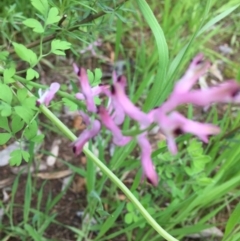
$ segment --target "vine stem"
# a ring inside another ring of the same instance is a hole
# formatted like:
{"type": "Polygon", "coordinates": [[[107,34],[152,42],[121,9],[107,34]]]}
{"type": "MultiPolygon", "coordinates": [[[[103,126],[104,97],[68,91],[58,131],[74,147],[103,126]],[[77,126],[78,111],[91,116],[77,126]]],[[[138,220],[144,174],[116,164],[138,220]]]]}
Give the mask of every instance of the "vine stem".
{"type": "MultiPolygon", "coordinates": [[[[127,197],[134,205],[143,216],[150,225],[164,238],[168,241],[178,241],[177,239],[173,237],[160,226],[155,220],[147,211],[138,200],[132,193],[115,174],[103,163],[89,150],[88,145],[83,146],[83,151],[86,156],[98,166],[101,170],[116,186],[122,190],[122,191],[127,197]]],[[[39,109],[40,109],[42,113],[58,127],[63,133],[66,137],[72,141],[74,141],[78,138],[71,132],[72,131],[60,121],[46,106],[42,105],[40,105],[39,109]]]]}

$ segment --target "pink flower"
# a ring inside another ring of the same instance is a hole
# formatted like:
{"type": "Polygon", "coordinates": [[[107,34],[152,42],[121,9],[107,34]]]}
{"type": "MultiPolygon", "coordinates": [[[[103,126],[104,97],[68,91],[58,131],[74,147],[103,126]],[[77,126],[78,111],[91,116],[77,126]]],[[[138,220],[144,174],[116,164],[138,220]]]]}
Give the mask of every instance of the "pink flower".
{"type": "Polygon", "coordinates": [[[40,104],[45,104],[47,106],[49,105],[51,101],[54,97],[56,93],[59,89],[60,88],[60,84],[56,82],[55,82],[51,84],[49,89],[44,92],[43,94],[41,90],[39,90],[39,93],[40,97],[37,101],[36,103],[39,107],[40,104]]]}
{"type": "Polygon", "coordinates": [[[112,100],[116,102],[115,104],[117,107],[117,105],[121,106],[126,115],[127,115],[132,119],[138,122],[146,127],[150,125],[151,124],[147,114],[143,112],[131,102],[131,101],[127,96],[124,89],[124,82],[125,81],[121,82],[122,79],[119,79],[120,81],[115,82],[112,87],[111,92],[111,96],[112,100]]]}
{"type": "Polygon", "coordinates": [[[154,168],[151,158],[152,149],[150,144],[146,136],[146,133],[141,133],[137,138],[138,143],[141,149],[141,161],[143,169],[143,176],[145,179],[146,177],[148,181],[155,186],[157,186],[158,182],[158,176],[154,168]]]}
{"type": "Polygon", "coordinates": [[[102,124],[108,129],[112,132],[113,136],[113,142],[115,145],[122,146],[126,145],[132,138],[129,136],[123,136],[120,129],[115,123],[113,119],[111,117],[107,111],[103,106],[99,106],[98,111],[98,113],[100,117],[102,124]]]}
{"type": "Polygon", "coordinates": [[[80,135],[76,141],[75,141],[71,144],[73,147],[73,152],[77,155],[79,155],[82,151],[85,144],[91,139],[99,133],[101,126],[100,122],[98,120],[94,120],[90,129],[85,129],[80,135]]]}

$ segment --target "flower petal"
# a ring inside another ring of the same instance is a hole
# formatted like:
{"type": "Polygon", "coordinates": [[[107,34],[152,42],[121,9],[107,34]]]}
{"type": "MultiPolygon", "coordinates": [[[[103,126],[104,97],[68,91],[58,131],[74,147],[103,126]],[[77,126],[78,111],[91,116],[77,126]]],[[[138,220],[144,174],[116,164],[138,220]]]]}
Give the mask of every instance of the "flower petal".
{"type": "Polygon", "coordinates": [[[156,172],[153,164],[151,158],[152,149],[150,144],[146,136],[146,133],[141,133],[143,134],[138,135],[137,140],[139,145],[141,149],[141,161],[143,169],[143,176],[147,178],[148,181],[155,186],[157,186],[158,182],[158,176],[156,172]]]}
{"type": "Polygon", "coordinates": [[[91,129],[87,129],[82,132],[76,141],[75,141],[71,144],[73,147],[73,152],[77,155],[79,155],[82,151],[85,144],[92,138],[97,135],[100,130],[101,126],[100,122],[98,120],[94,120],[91,129]]]}
{"type": "Polygon", "coordinates": [[[99,106],[98,109],[98,113],[101,119],[102,124],[108,129],[112,132],[113,136],[113,140],[114,144],[118,145],[119,146],[123,146],[127,144],[132,138],[129,136],[123,136],[120,129],[115,123],[113,119],[111,117],[108,112],[103,106],[99,106]]]}
{"type": "Polygon", "coordinates": [[[51,101],[54,97],[56,93],[59,89],[60,88],[60,84],[56,82],[55,82],[51,84],[49,89],[44,92],[42,96],[40,96],[40,97],[37,101],[37,105],[43,104],[43,103],[47,106],[49,105],[51,101]]]}

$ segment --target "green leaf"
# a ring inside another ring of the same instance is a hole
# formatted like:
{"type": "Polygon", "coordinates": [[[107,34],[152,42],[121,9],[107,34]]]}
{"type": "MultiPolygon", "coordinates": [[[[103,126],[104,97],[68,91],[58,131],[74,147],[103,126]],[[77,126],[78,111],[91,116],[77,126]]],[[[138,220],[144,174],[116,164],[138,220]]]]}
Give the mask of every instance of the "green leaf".
{"type": "Polygon", "coordinates": [[[26,78],[27,80],[31,80],[35,78],[39,78],[39,73],[33,69],[31,68],[30,67],[27,71],[26,78]]]}
{"type": "Polygon", "coordinates": [[[34,96],[31,97],[29,97],[25,99],[21,102],[22,106],[28,109],[37,110],[39,109],[36,107],[36,102],[37,98],[34,96]]]}
{"type": "Polygon", "coordinates": [[[14,49],[17,55],[23,60],[29,63],[31,67],[34,67],[38,62],[37,56],[31,49],[27,49],[24,45],[13,42],[14,49]]]}
{"type": "Polygon", "coordinates": [[[93,82],[94,85],[93,86],[99,85],[101,83],[102,73],[101,69],[97,68],[94,70],[94,84],[93,82]]]}
{"type": "Polygon", "coordinates": [[[23,88],[19,89],[17,91],[17,96],[19,101],[22,102],[27,98],[28,94],[28,93],[27,89],[23,88]]]}
{"type": "Polygon", "coordinates": [[[11,127],[12,131],[14,134],[23,129],[25,123],[24,122],[18,115],[14,114],[12,117],[11,127]]]}
{"type": "Polygon", "coordinates": [[[0,133],[0,145],[2,145],[6,143],[11,137],[11,134],[9,133],[0,133]]]}
{"type": "Polygon", "coordinates": [[[52,7],[49,11],[48,16],[46,21],[46,25],[52,24],[60,21],[61,17],[57,15],[59,14],[59,12],[57,8],[56,7],[52,7]]]}
{"type": "Polygon", "coordinates": [[[33,28],[33,31],[37,33],[43,33],[44,31],[44,29],[40,22],[38,20],[31,18],[27,18],[29,19],[24,20],[22,23],[28,27],[33,28]]]}
{"type": "Polygon", "coordinates": [[[91,86],[93,85],[94,81],[94,76],[93,72],[88,69],[87,68],[87,73],[89,82],[91,86]]]}
{"type": "Polygon", "coordinates": [[[29,161],[30,155],[28,152],[22,150],[21,152],[23,160],[24,159],[27,163],[29,161]]]}
{"type": "Polygon", "coordinates": [[[15,106],[14,109],[17,115],[21,117],[27,124],[29,124],[33,117],[34,113],[31,109],[21,106],[15,106]]]}
{"type": "Polygon", "coordinates": [[[39,134],[41,135],[38,135],[31,139],[31,142],[40,143],[41,143],[45,136],[44,134],[39,134]]]}
{"type": "Polygon", "coordinates": [[[49,7],[48,2],[47,0],[31,0],[31,2],[34,8],[36,9],[46,17],[48,12],[49,7]]]}
{"type": "Polygon", "coordinates": [[[70,111],[74,111],[78,110],[78,105],[70,100],[66,98],[62,98],[62,100],[64,104],[65,105],[69,107],[70,111]]]}
{"type": "Polygon", "coordinates": [[[10,127],[9,129],[8,118],[6,117],[1,117],[0,115],[0,128],[1,128],[9,132],[11,132],[10,127]]]}
{"type": "Polygon", "coordinates": [[[11,89],[8,85],[4,84],[0,84],[0,99],[4,101],[10,105],[12,100],[12,93],[11,89]]]}
{"type": "Polygon", "coordinates": [[[56,39],[52,41],[51,44],[51,52],[57,55],[65,55],[65,53],[61,50],[65,50],[70,49],[71,45],[72,44],[66,41],[63,41],[56,39]]]}
{"type": "Polygon", "coordinates": [[[0,102],[0,108],[1,116],[3,117],[7,117],[11,115],[12,113],[12,109],[10,105],[6,103],[2,102],[1,104],[0,102]]]}
{"type": "Polygon", "coordinates": [[[12,151],[10,155],[11,157],[9,161],[10,165],[13,165],[11,166],[15,165],[19,166],[21,164],[22,158],[22,153],[20,152],[22,152],[19,148],[18,150],[14,150],[13,153],[12,151]]]}
{"type": "Polygon", "coordinates": [[[7,51],[1,51],[0,54],[0,60],[5,61],[7,58],[9,54],[9,52],[7,51]]]}
{"type": "Polygon", "coordinates": [[[3,73],[4,83],[11,83],[15,82],[13,78],[12,78],[14,75],[16,71],[16,69],[12,67],[8,69],[5,69],[3,73]]]}
{"type": "Polygon", "coordinates": [[[24,132],[24,136],[29,140],[30,140],[36,136],[38,131],[38,126],[36,121],[34,121],[36,120],[32,121],[32,123],[26,128],[24,132]]]}
{"type": "Polygon", "coordinates": [[[131,224],[133,221],[133,217],[132,213],[127,213],[124,218],[125,223],[127,224],[131,224]]]}

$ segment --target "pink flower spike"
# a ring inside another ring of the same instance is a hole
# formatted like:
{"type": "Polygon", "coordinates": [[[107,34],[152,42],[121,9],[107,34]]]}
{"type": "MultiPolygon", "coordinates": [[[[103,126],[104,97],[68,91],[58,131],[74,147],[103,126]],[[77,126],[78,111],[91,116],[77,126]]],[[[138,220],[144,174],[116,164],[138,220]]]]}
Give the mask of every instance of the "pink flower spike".
{"type": "Polygon", "coordinates": [[[49,105],[51,101],[54,97],[56,93],[60,88],[60,84],[56,82],[55,82],[51,84],[49,89],[47,90],[42,94],[40,94],[40,98],[37,101],[37,105],[43,104],[43,103],[47,106],[49,105]]]}
{"type": "Polygon", "coordinates": [[[181,133],[181,131],[184,133],[190,133],[197,136],[199,139],[206,143],[208,142],[208,136],[212,135],[216,135],[220,133],[220,128],[214,125],[206,123],[202,123],[193,121],[188,119],[179,113],[177,112],[172,112],[169,117],[172,121],[176,123],[177,128],[181,133]]]}
{"type": "Polygon", "coordinates": [[[202,54],[198,54],[193,60],[190,65],[186,72],[183,76],[176,84],[173,91],[172,95],[179,93],[185,93],[189,91],[201,76],[205,74],[210,67],[210,63],[208,62],[204,62],[203,60],[203,56],[202,54]]]}
{"type": "Polygon", "coordinates": [[[93,124],[91,129],[85,129],[80,135],[76,141],[75,141],[71,144],[73,147],[73,152],[77,155],[79,155],[82,151],[85,144],[91,139],[99,133],[101,126],[100,122],[98,120],[94,120],[93,124]]]}
{"type": "Polygon", "coordinates": [[[150,119],[149,119],[147,114],[139,110],[139,108],[135,106],[127,96],[125,92],[124,88],[121,83],[116,82],[112,87],[112,99],[118,103],[122,108],[125,113],[126,114],[132,119],[139,122],[139,123],[145,127],[149,126],[151,124],[150,119]]]}
{"type": "MultiPolygon", "coordinates": [[[[89,112],[96,112],[96,107],[94,101],[92,90],[91,86],[90,86],[86,70],[83,68],[81,68],[79,69],[76,64],[73,64],[74,70],[77,74],[79,78],[80,86],[81,86],[82,94],[84,95],[86,102],[87,108],[89,112]]],[[[76,95],[76,98],[82,99],[82,95],[76,95]]]]}
{"type": "Polygon", "coordinates": [[[137,138],[138,143],[141,149],[141,160],[143,171],[143,177],[146,177],[147,179],[152,185],[157,186],[158,182],[158,176],[154,168],[154,166],[151,159],[151,155],[152,149],[150,144],[146,136],[146,133],[141,133],[137,138]]]}
{"type": "Polygon", "coordinates": [[[123,136],[120,129],[115,123],[107,111],[103,106],[99,106],[98,109],[98,113],[101,119],[102,124],[108,129],[112,132],[113,136],[113,141],[115,145],[122,146],[126,145],[130,140],[131,142],[132,137],[128,136],[123,136]]]}

